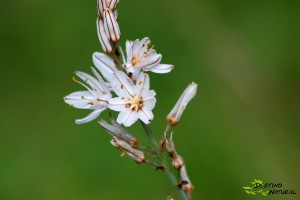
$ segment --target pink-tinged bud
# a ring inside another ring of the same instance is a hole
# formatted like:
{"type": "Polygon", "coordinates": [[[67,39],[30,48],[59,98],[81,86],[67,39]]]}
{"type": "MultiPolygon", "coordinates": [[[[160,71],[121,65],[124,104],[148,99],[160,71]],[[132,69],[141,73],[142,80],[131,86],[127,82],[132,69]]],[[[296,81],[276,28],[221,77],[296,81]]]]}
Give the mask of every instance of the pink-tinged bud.
{"type": "Polygon", "coordinates": [[[135,149],[130,146],[127,142],[116,137],[113,137],[112,141],[111,139],[111,144],[116,147],[123,151],[126,154],[138,163],[140,164],[141,163],[145,162],[146,158],[145,154],[141,151],[135,149]]]}
{"type": "Polygon", "coordinates": [[[187,173],[186,168],[185,166],[182,166],[180,170],[180,175],[182,182],[181,181],[180,186],[183,190],[184,191],[189,194],[190,197],[193,190],[193,186],[189,178],[187,173]]]}
{"type": "Polygon", "coordinates": [[[178,170],[184,166],[184,162],[182,157],[179,155],[175,155],[177,156],[173,159],[172,164],[174,167],[175,168],[178,170]]]}
{"type": "Polygon", "coordinates": [[[120,40],[121,34],[118,23],[113,13],[110,9],[105,9],[103,13],[104,28],[106,33],[108,37],[113,43],[117,43],[120,40]]]}
{"type": "Polygon", "coordinates": [[[168,115],[167,118],[168,123],[172,126],[174,126],[178,124],[180,120],[181,116],[187,105],[196,94],[197,90],[197,84],[196,84],[193,82],[188,86],[179,99],[174,107],[168,115]]]}

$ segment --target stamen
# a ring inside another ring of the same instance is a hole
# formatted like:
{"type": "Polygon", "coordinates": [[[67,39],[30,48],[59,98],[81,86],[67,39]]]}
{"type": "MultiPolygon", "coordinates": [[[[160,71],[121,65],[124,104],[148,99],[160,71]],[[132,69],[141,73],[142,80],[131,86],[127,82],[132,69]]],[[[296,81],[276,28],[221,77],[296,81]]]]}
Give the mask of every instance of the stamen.
{"type": "Polygon", "coordinates": [[[74,75],[72,78],[72,79],[74,83],[77,83],[78,82],[75,77],[74,75]]]}

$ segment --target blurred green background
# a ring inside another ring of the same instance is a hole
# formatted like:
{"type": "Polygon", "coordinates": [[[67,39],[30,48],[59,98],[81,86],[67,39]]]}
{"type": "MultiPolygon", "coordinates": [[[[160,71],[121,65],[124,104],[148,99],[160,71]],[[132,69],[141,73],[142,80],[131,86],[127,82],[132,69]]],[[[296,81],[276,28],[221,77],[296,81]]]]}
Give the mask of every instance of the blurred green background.
{"type": "MultiPolygon", "coordinates": [[[[163,63],[171,63],[175,65],[173,72],[167,75],[151,74],[151,88],[156,89],[158,102],[154,110],[155,118],[151,125],[156,137],[160,138],[166,123],[164,119],[186,86],[193,80],[199,84],[199,94],[189,105],[179,126],[173,129],[178,152],[184,157],[190,177],[195,187],[194,199],[212,200],[219,199],[300,199],[300,145],[300,68],[299,41],[300,1],[258,0],[249,1],[193,0],[154,0],[150,1],[132,0],[121,0],[119,7],[119,19],[124,45],[125,39],[134,39],[149,36],[158,52],[163,53],[163,63]],[[269,182],[282,183],[285,189],[296,189],[297,195],[261,197],[247,195],[241,187],[249,185],[254,178],[269,182]]],[[[0,200],[89,200],[110,199],[114,200],[139,199],[164,199],[170,192],[177,199],[176,194],[164,174],[146,165],[137,165],[127,157],[120,158],[120,152],[111,146],[109,136],[94,122],[78,126],[73,125],[75,119],[85,117],[89,112],[68,107],[63,101],[63,96],[82,88],[71,81],[75,69],[90,72],[92,53],[101,49],[96,33],[95,21],[97,16],[96,1],[52,0],[0,0],[0,28],[1,94],[0,177],[0,200]]],[[[140,126],[136,124],[130,130],[146,146],[150,144],[140,126]]]]}

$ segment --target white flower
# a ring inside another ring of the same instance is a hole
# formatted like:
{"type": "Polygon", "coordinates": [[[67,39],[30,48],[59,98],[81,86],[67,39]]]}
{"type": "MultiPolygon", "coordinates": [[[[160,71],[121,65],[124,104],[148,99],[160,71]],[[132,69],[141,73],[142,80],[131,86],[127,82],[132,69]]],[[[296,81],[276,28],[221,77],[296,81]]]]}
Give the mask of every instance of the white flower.
{"type": "Polygon", "coordinates": [[[89,122],[97,118],[101,113],[102,112],[108,108],[107,104],[108,100],[112,97],[110,91],[101,77],[96,71],[96,70],[92,68],[92,70],[96,78],[93,77],[83,72],[75,72],[76,75],[86,83],[86,84],[82,83],[78,81],[74,78],[73,79],[75,82],[80,84],[86,88],[88,90],[84,91],[75,92],[65,97],[64,98],[65,102],[71,106],[76,108],[83,109],[89,109],[94,110],[93,112],[86,117],[82,119],[78,119],[74,122],[77,124],[80,124],[89,122]]]}
{"type": "Polygon", "coordinates": [[[150,46],[150,39],[147,37],[139,41],[138,39],[133,42],[131,41],[127,41],[126,43],[127,61],[124,65],[124,67],[127,71],[128,72],[133,74],[135,80],[141,70],[146,71],[151,71],[155,73],[167,73],[171,71],[174,67],[173,65],[167,64],[160,64],[162,58],[162,54],[157,54],[155,50],[151,47],[150,46]]]}
{"type": "Polygon", "coordinates": [[[118,96],[118,97],[110,99],[108,102],[108,107],[112,110],[118,111],[120,112],[117,119],[118,123],[128,127],[135,123],[140,118],[145,124],[149,124],[154,118],[152,111],[154,107],[156,102],[155,95],[156,95],[154,91],[149,89],[150,86],[149,81],[149,76],[144,73],[140,73],[135,85],[133,82],[125,73],[118,71],[113,74],[111,83],[114,91],[118,96]]]}
{"type": "Polygon", "coordinates": [[[179,123],[179,121],[187,105],[190,101],[196,94],[197,90],[197,84],[195,84],[194,82],[188,85],[188,86],[179,99],[174,107],[168,115],[167,118],[168,123],[172,126],[174,126],[179,123]]]}

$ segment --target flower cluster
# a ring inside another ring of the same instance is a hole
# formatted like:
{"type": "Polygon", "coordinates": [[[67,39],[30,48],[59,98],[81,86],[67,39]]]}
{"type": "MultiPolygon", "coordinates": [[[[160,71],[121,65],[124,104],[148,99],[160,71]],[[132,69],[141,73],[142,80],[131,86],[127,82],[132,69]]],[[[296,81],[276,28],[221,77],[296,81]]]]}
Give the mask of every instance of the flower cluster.
{"type": "Polygon", "coordinates": [[[90,114],[84,118],[75,120],[75,124],[81,124],[89,122],[98,118],[102,112],[108,109],[119,113],[116,121],[110,113],[111,124],[101,119],[98,122],[111,137],[111,144],[115,147],[122,151],[122,156],[126,155],[139,164],[144,163],[152,165],[156,169],[165,170],[173,185],[180,189],[179,193],[183,199],[192,199],[192,194],[193,186],[187,174],[185,164],[182,156],[177,153],[172,135],[167,138],[167,134],[170,128],[178,124],[183,113],[187,105],[195,95],[197,90],[197,84],[192,83],[188,86],[166,118],[168,123],[162,139],[159,144],[153,135],[148,125],[154,118],[153,110],[156,104],[156,95],[155,91],[150,89],[150,78],[148,74],[150,72],[161,74],[168,73],[175,67],[170,64],[161,64],[162,55],[156,52],[149,38],[137,39],[133,41],[129,40],[126,41],[126,53],[124,53],[122,48],[119,43],[121,38],[121,34],[118,22],[118,13],[117,8],[120,0],[97,0],[98,7],[97,28],[98,37],[102,48],[105,53],[96,52],[91,56],[95,67],[91,67],[92,76],[84,72],[76,71],[75,74],[78,78],[73,77],[73,81],[83,86],[86,90],[74,92],[64,97],[64,101],[72,107],[82,109],[93,110],[90,114]],[[138,120],[142,121],[142,125],[152,145],[149,147],[140,146],[137,138],[125,130],[123,126],[128,127],[132,125],[138,120]],[[168,153],[172,160],[173,167],[177,170],[178,174],[177,178],[170,170],[164,153],[168,153]],[[157,160],[153,161],[146,158],[146,153],[149,154],[157,160]]]}
{"type": "Polygon", "coordinates": [[[83,82],[73,79],[75,82],[81,84],[87,90],[72,93],[64,98],[65,102],[76,108],[93,110],[93,112],[83,119],[77,119],[74,123],[80,124],[89,122],[97,118],[104,110],[109,109],[119,112],[117,122],[126,126],[130,126],[139,119],[146,124],[150,123],[154,117],[152,110],[156,104],[155,91],[150,89],[150,83],[149,76],[146,72],[150,71],[156,73],[169,73],[175,66],[168,64],[161,64],[162,55],[157,53],[153,47],[149,38],[147,37],[141,40],[138,39],[133,42],[128,40],[126,43],[126,53],[127,57],[122,60],[117,56],[116,51],[123,53],[121,48],[118,43],[120,39],[121,34],[117,20],[118,16],[117,8],[119,0],[98,0],[98,10],[97,27],[98,35],[103,51],[108,54],[96,52],[93,55],[93,61],[96,68],[92,68],[93,76],[87,74],[83,72],[74,72],[83,82]]]}

